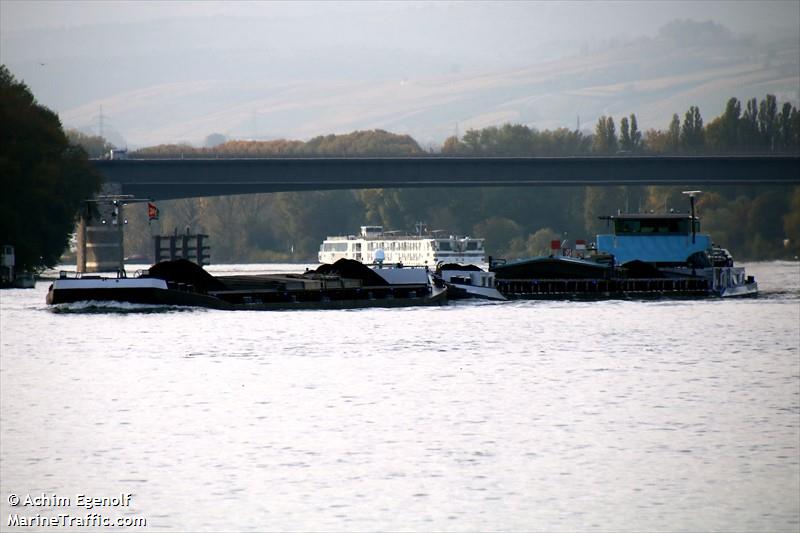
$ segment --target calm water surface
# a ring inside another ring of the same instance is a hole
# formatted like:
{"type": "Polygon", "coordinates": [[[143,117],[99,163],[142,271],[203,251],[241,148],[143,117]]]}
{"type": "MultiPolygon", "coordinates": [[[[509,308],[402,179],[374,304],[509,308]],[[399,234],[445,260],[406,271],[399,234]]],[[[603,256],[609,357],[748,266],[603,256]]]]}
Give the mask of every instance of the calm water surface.
{"type": "MultiPolygon", "coordinates": [[[[800,264],[783,262],[747,264],[763,290],[757,299],[656,301],[459,303],[440,308],[275,312],[235,312],[137,307],[93,309],[73,305],[54,309],[45,306],[46,281],[33,289],[0,292],[0,490],[1,530],[37,529],[8,526],[9,515],[101,514],[108,517],[145,517],[148,531],[326,530],[471,531],[477,530],[612,531],[798,531],[800,527],[800,264]],[[132,493],[131,505],[88,509],[75,505],[78,493],[104,498],[132,493]],[[10,506],[9,497],[45,494],[71,498],[69,506],[10,506]]],[[[297,266],[260,265],[212,270],[297,270],[297,266]]]]}

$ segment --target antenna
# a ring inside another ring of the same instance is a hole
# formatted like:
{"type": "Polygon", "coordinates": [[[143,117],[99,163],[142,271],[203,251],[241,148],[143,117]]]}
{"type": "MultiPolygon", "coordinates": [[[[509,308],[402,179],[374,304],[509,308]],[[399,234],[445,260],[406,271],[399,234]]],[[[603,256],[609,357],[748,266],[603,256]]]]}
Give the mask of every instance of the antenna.
{"type": "Polygon", "coordinates": [[[696,228],[695,217],[695,196],[700,194],[703,192],[699,190],[695,190],[691,191],[684,191],[681,193],[690,196],[691,210],[691,214],[692,236],[692,243],[695,243],[696,228]]]}

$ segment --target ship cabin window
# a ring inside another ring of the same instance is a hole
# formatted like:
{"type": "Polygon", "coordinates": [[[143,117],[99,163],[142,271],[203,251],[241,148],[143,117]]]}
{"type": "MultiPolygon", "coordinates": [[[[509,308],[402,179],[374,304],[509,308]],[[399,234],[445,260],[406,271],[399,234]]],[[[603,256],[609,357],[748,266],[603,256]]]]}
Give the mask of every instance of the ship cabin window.
{"type": "Polygon", "coordinates": [[[359,242],[355,243],[354,242],[354,247],[355,251],[361,252],[361,243],[359,242]]]}
{"type": "Polygon", "coordinates": [[[439,250],[444,251],[449,251],[451,250],[451,246],[449,241],[437,241],[438,247],[439,250]]]}
{"type": "Polygon", "coordinates": [[[467,247],[466,249],[470,251],[478,250],[478,241],[468,241],[467,243],[467,247]]]}
{"type": "Polygon", "coordinates": [[[345,242],[343,243],[323,243],[322,247],[322,251],[327,252],[347,252],[347,243],[345,242]]]}
{"type": "MultiPolygon", "coordinates": [[[[691,233],[690,218],[642,218],[640,219],[614,219],[614,233],[617,235],[644,235],[661,234],[685,235],[691,233]]],[[[695,231],[699,231],[699,221],[695,220],[695,231]]]]}

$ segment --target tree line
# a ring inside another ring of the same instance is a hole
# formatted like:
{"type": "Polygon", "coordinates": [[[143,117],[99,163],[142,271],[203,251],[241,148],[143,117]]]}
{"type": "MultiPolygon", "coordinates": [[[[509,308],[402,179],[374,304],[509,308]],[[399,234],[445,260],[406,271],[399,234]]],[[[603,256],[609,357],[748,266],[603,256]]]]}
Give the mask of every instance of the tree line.
{"type": "MultiPolygon", "coordinates": [[[[160,205],[163,219],[146,227],[146,216],[129,217],[141,226],[141,231],[128,231],[126,245],[129,252],[149,253],[151,232],[189,228],[211,234],[213,262],[279,261],[314,261],[319,244],[329,234],[354,234],[361,224],[379,224],[392,229],[412,229],[417,221],[425,221],[429,227],[486,238],[488,252],[495,256],[518,257],[545,253],[550,239],[592,238],[606,228],[597,217],[621,211],[688,209],[679,187],[621,186],[617,187],[527,187],[447,189],[386,189],[263,194],[170,201],[160,205]]],[[[619,154],[760,154],[800,152],[800,113],[791,103],[779,104],[773,94],[758,100],[729,99],[722,114],[705,124],[699,108],[692,106],[681,117],[676,113],[664,129],[640,130],[635,113],[618,119],[602,115],[591,134],[564,128],[541,130],[517,123],[467,131],[463,136],[447,138],[437,155],[468,156],[577,156],[619,154]]],[[[720,245],[727,246],[740,259],[769,259],[800,256],[800,187],[713,187],[701,195],[697,205],[705,228],[720,245]]],[[[138,150],[132,157],[298,157],[350,155],[373,156],[424,156],[428,153],[411,137],[378,130],[315,137],[311,140],[235,141],[199,148],[183,145],[162,145],[138,150]]]]}
{"type": "Polygon", "coordinates": [[[56,265],[68,243],[69,235],[75,227],[76,215],[86,199],[92,197],[101,187],[102,179],[90,166],[84,149],[66,137],[57,114],[37,102],[27,85],[16,79],[4,65],[0,65],[0,191],[0,245],[14,245],[17,271],[35,270],[56,265]]]}

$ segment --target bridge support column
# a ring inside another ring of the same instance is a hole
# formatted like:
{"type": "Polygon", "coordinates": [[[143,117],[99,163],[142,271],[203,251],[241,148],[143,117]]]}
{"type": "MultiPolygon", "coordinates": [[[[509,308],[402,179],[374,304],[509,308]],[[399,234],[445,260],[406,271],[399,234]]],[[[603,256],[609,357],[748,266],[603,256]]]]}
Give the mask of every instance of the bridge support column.
{"type": "Polygon", "coordinates": [[[105,184],[101,193],[97,198],[89,202],[90,208],[85,210],[79,218],[77,232],[77,271],[81,273],[106,272],[116,271],[124,268],[123,228],[124,224],[122,203],[103,198],[109,196],[118,195],[121,188],[118,184],[105,184]]]}

